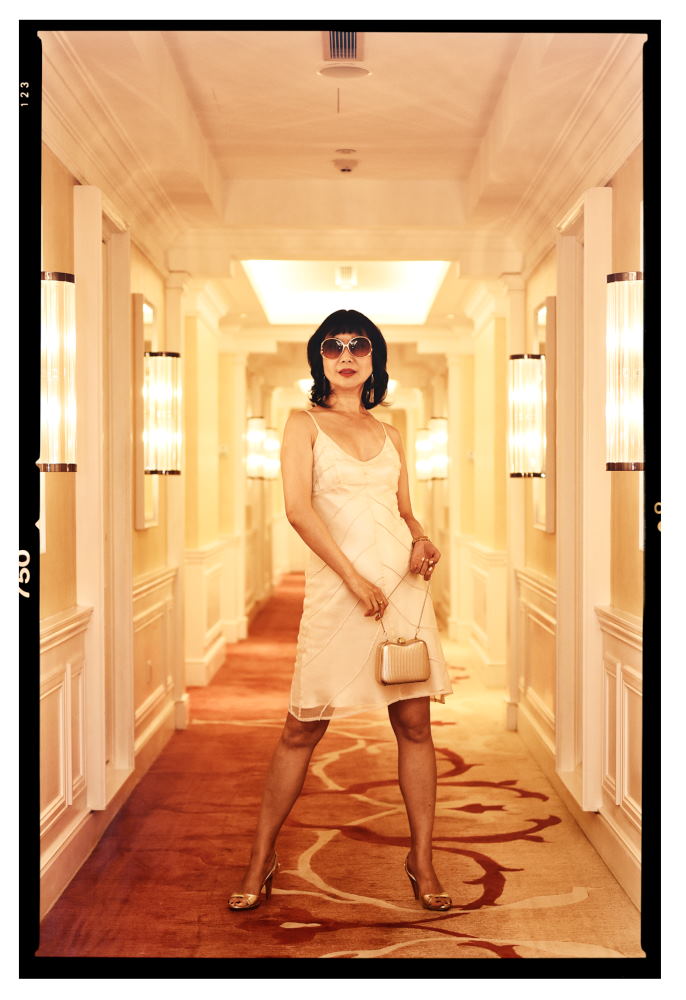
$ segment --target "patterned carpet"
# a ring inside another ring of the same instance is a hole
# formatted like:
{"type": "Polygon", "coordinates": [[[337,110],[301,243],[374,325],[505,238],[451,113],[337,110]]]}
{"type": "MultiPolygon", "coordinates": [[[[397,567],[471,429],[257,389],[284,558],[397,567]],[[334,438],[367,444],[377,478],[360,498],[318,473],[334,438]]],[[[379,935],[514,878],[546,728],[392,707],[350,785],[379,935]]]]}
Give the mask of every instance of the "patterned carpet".
{"type": "Polygon", "coordinates": [[[225,905],[248,854],[263,776],[285,716],[302,597],[303,575],[288,574],[253,623],[248,640],[229,646],[226,662],[208,687],[191,689],[192,722],[188,730],[176,732],[106,832],[104,838],[42,923],[39,956],[491,958],[642,957],[639,914],[584,836],[515,733],[504,731],[503,692],[486,690],[473,675],[469,651],[442,637],[456,692],[443,705],[432,705],[432,728],[438,756],[439,783],[434,864],[456,907],[447,913],[430,913],[415,901],[402,867],[408,846],[406,816],[397,782],[395,742],[385,710],[333,721],[316,751],[304,791],[283,829],[278,846],[281,869],[275,879],[272,899],[253,912],[231,913],[225,905]]]}

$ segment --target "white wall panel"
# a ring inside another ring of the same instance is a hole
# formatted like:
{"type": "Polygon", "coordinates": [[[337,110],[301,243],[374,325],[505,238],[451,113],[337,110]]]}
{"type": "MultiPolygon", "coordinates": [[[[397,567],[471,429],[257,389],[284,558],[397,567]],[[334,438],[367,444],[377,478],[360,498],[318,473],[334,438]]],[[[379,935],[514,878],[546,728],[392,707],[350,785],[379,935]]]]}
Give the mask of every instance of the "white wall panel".
{"type": "Polygon", "coordinates": [[[506,649],[506,553],[491,549],[466,537],[458,550],[461,558],[465,560],[467,567],[466,576],[470,593],[463,606],[470,609],[469,636],[473,649],[478,655],[481,678],[488,687],[504,687],[506,683],[505,661],[506,649]]]}
{"type": "Polygon", "coordinates": [[[617,787],[617,681],[619,662],[614,658],[606,655],[604,661],[603,710],[603,771],[602,786],[607,793],[616,803],[617,787]]]}
{"type": "MultiPolygon", "coordinates": [[[[227,582],[227,574],[236,573],[237,567],[231,567],[230,554],[234,548],[224,535],[218,542],[204,547],[185,551],[184,572],[185,593],[184,597],[186,681],[190,685],[205,685],[209,682],[225,657],[227,630],[226,622],[231,611],[224,606],[234,592],[227,582]]],[[[242,625],[242,613],[233,624],[238,630],[242,625]]]]}
{"type": "Polygon", "coordinates": [[[41,833],[45,833],[57,817],[67,808],[66,791],[68,780],[68,758],[66,750],[66,719],[67,715],[65,673],[62,672],[51,677],[45,684],[41,685],[40,706],[40,744],[42,749],[40,771],[40,817],[41,833]]]}
{"type": "Polygon", "coordinates": [[[134,746],[137,752],[151,727],[167,713],[173,696],[173,681],[168,673],[171,644],[170,639],[174,609],[174,588],[175,570],[164,570],[140,578],[136,583],[133,594],[134,652],[134,746]]]}
{"type": "Polygon", "coordinates": [[[72,823],[85,811],[86,772],[85,657],[85,636],[92,609],[76,607],[41,621],[40,652],[40,814],[41,854],[43,859],[54,850],[72,823]]]}
{"type": "Polygon", "coordinates": [[[604,769],[602,787],[603,807],[636,857],[640,856],[642,759],[642,623],[637,617],[610,607],[596,608],[602,634],[604,687],[603,709],[604,727],[603,739],[604,751],[604,769]]]}
{"type": "Polygon", "coordinates": [[[519,636],[518,645],[519,709],[524,713],[548,752],[554,760],[556,748],[556,597],[551,581],[529,570],[516,572],[519,626],[517,630],[519,636]]]}
{"type": "Polygon", "coordinates": [[[207,579],[206,629],[209,632],[221,622],[221,608],[220,597],[221,585],[222,567],[221,565],[208,572],[207,579]]]}
{"type": "Polygon", "coordinates": [[[73,801],[85,787],[85,662],[81,657],[70,663],[71,677],[70,692],[71,738],[71,796],[73,801]]]}

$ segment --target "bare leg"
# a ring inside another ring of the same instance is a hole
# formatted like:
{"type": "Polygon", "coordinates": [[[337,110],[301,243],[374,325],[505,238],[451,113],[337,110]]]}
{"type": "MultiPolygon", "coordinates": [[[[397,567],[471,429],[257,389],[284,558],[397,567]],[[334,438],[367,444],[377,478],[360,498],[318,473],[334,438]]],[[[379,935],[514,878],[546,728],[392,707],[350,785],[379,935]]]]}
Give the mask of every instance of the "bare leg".
{"type": "Polygon", "coordinates": [[[250,858],[239,892],[259,893],[263,878],[273,857],[275,841],[282,825],[292,808],[303,786],[312,752],[328,727],[328,721],[314,722],[301,722],[289,713],[278,743],[274,751],[267,774],[250,858]]]}
{"type": "Polygon", "coordinates": [[[398,773],[400,786],[408,816],[411,838],[411,848],[408,858],[409,866],[418,880],[420,893],[437,893],[443,890],[432,865],[432,837],[435,811],[437,775],[435,753],[430,728],[429,697],[422,697],[397,702],[389,706],[389,717],[398,743],[398,773]]]}

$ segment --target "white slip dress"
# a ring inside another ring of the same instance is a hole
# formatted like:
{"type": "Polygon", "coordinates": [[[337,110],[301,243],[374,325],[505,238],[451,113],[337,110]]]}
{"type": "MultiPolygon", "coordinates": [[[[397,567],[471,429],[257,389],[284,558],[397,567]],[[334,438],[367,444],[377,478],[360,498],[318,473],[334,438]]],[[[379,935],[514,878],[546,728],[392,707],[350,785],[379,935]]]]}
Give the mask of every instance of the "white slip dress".
{"type": "Polygon", "coordinates": [[[397,493],[401,463],[398,453],[384,427],[384,443],[379,453],[365,462],[350,455],[322,430],[312,413],[308,411],[319,431],[313,449],[312,504],[337,544],[361,575],[376,584],[390,601],[381,622],[365,614],[360,601],[332,568],[310,549],[305,574],[305,590],[288,711],[300,721],[325,720],[383,707],[397,701],[426,696],[442,703],[452,689],[439,637],[430,593],[422,610],[428,584],[420,575],[409,572],[412,533],[398,511],[397,493]],[[427,681],[398,685],[383,685],[376,679],[375,660],[377,645],[387,637],[413,637],[421,615],[418,637],[427,643],[431,672],[427,681]]]}

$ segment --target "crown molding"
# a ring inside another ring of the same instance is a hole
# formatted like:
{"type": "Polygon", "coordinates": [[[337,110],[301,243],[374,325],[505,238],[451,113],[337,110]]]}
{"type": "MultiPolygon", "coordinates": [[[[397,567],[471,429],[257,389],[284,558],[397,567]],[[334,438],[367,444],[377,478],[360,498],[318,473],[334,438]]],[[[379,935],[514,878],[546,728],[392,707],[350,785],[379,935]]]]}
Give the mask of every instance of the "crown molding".
{"type": "Polygon", "coordinates": [[[461,277],[481,276],[521,270],[522,254],[510,238],[486,230],[410,227],[380,227],[369,230],[352,228],[216,227],[205,229],[190,229],[180,235],[167,251],[166,263],[168,268],[206,276],[231,277],[232,261],[255,259],[360,261],[365,260],[441,260],[458,261],[461,277]]]}
{"type": "Polygon", "coordinates": [[[183,311],[185,315],[197,315],[214,333],[219,333],[220,321],[231,312],[231,305],[228,295],[218,282],[195,278],[191,278],[184,286],[183,295],[183,311]]]}
{"type": "Polygon", "coordinates": [[[164,249],[176,239],[184,222],[109,108],[96,83],[82,63],[64,32],[40,31],[43,59],[42,139],[80,184],[97,186],[103,194],[103,207],[122,227],[131,231],[133,240],[163,274],[166,270],[164,249]]]}
{"type": "Polygon", "coordinates": [[[470,333],[472,339],[476,339],[481,333],[487,324],[502,312],[502,295],[500,289],[496,288],[497,282],[481,282],[468,294],[463,304],[463,311],[472,320],[472,327],[470,333]]]}
{"type": "Polygon", "coordinates": [[[507,224],[525,255],[525,270],[528,274],[555,244],[557,236],[573,218],[587,189],[606,185],[642,140],[642,49],[646,35],[623,35],[617,42],[587,87],[575,110],[523,195],[507,224]]]}

